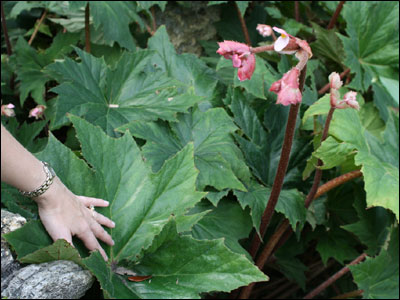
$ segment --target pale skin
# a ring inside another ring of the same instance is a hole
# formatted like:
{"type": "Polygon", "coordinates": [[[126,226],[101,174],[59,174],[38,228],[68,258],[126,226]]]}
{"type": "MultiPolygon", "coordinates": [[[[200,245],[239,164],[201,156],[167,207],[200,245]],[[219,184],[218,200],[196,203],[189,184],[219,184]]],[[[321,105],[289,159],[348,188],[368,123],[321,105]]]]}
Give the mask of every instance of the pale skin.
{"type": "MultiPolygon", "coordinates": [[[[107,207],[109,203],[101,199],[74,195],[62,182],[56,175],[49,189],[41,195],[32,199],[37,203],[40,218],[47,231],[53,240],[64,239],[72,245],[72,236],[76,236],[83,241],[84,245],[90,250],[99,250],[104,259],[108,260],[106,253],[99,243],[98,239],[111,246],[114,244],[112,238],[104,229],[101,225],[112,228],[116,225],[108,218],[96,212],[92,213],[89,206],[107,207]]],[[[11,185],[21,190],[30,192],[36,189],[44,183],[46,178],[42,163],[26,149],[1,125],[1,181],[11,185]]]]}

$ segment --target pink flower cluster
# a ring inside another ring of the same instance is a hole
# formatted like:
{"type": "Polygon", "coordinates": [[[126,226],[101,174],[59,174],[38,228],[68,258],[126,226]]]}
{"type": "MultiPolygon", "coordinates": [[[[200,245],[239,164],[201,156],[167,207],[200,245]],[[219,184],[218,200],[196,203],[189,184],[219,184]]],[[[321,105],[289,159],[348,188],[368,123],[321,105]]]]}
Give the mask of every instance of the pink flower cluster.
{"type": "Polygon", "coordinates": [[[250,79],[255,69],[255,64],[256,62],[255,55],[250,52],[250,47],[242,43],[237,42],[233,41],[226,41],[222,42],[219,42],[219,48],[217,51],[217,53],[223,56],[227,59],[232,59],[233,67],[238,68],[238,77],[241,82],[245,80],[250,79]]]}
{"type": "Polygon", "coordinates": [[[29,115],[29,117],[35,117],[35,119],[38,119],[43,117],[44,111],[46,108],[47,107],[43,105],[39,105],[34,108],[30,110],[29,115]]]}
{"type": "Polygon", "coordinates": [[[340,96],[339,89],[342,87],[343,83],[340,79],[340,77],[338,73],[334,72],[329,75],[330,89],[330,101],[331,107],[337,108],[339,109],[350,108],[348,107],[358,110],[360,109],[359,105],[356,99],[357,93],[353,91],[349,91],[344,95],[342,100],[341,101],[340,96]]]}
{"type": "Polygon", "coordinates": [[[10,104],[2,105],[1,106],[1,114],[2,116],[13,117],[15,116],[15,114],[14,110],[15,106],[13,104],[9,103],[10,104]]]}
{"type": "Polygon", "coordinates": [[[269,90],[277,94],[278,95],[276,104],[281,104],[285,106],[292,104],[296,104],[301,102],[302,98],[301,92],[299,88],[299,79],[300,71],[296,66],[289,71],[283,75],[282,79],[277,81],[272,84],[269,90]]]}
{"type": "MultiPolygon", "coordinates": [[[[282,29],[274,27],[272,28],[282,35],[275,41],[273,47],[276,52],[287,54],[291,54],[296,53],[296,57],[300,60],[298,64],[288,72],[284,74],[282,78],[272,84],[270,90],[278,95],[277,103],[284,105],[296,104],[302,101],[302,95],[299,86],[299,79],[300,71],[304,68],[309,58],[313,56],[311,49],[307,42],[292,36],[282,29]]],[[[272,46],[263,46],[256,48],[252,48],[245,44],[233,41],[218,42],[219,46],[217,53],[232,61],[233,67],[238,68],[238,77],[240,81],[250,79],[255,69],[255,65],[256,61],[254,53],[270,50],[272,50],[272,46]]],[[[272,34],[271,26],[263,24],[258,24],[257,29],[261,35],[268,36],[272,34]]]]}

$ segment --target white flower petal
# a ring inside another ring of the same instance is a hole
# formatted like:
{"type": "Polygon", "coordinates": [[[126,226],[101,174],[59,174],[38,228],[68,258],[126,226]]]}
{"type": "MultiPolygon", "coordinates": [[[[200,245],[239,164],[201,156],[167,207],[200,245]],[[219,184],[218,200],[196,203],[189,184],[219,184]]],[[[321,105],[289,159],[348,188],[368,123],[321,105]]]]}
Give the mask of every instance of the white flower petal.
{"type": "Polygon", "coordinates": [[[290,39],[288,36],[283,37],[281,36],[275,41],[274,45],[274,49],[275,51],[279,51],[283,50],[288,44],[290,39]]]}

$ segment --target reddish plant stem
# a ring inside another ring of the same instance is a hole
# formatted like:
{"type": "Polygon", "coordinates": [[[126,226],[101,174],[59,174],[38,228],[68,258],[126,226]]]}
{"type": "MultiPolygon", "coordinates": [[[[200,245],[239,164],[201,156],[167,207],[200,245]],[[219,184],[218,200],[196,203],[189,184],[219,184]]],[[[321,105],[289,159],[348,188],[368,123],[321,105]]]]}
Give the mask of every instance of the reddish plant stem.
{"type": "MultiPolygon", "coordinates": [[[[330,86],[330,83],[328,83],[318,91],[318,95],[319,93],[320,95],[325,93],[329,90],[330,86]]],[[[350,69],[348,68],[340,74],[340,78],[343,79],[343,77],[347,75],[348,73],[349,75],[350,69]]]]}
{"type": "Polygon", "coordinates": [[[332,276],[327,280],[320,285],[315,289],[306,295],[303,299],[311,299],[316,296],[337,280],[351,270],[349,268],[348,266],[353,265],[355,265],[362,261],[367,255],[366,253],[362,253],[362,254],[346,266],[332,276]]]}
{"type": "Polygon", "coordinates": [[[356,170],[344,174],[329,181],[324,184],[318,188],[318,190],[314,198],[315,199],[319,197],[323,194],[336,187],[342,184],[355,178],[363,176],[360,170],[356,170]]]}
{"type": "Polygon", "coordinates": [[[341,294],[331,298],[332,299],[348,299],[356,297],[362,296],[364,291],[362,290],[357,290],[353,291],[341,294]]]}
{"type": "Polygon", "coordinates": [[[299,1],[295,1],[294,4],[295,15],[295,19],[297,22],[301,22],[300,15],[299,5],[299,1]]]}
{"type": "Polygon", "coordinates": [[[274,49],[274,45],[272,44],[273,45],[268,45],[257,47],[256,48],[250,47],[250,52],[253,53],[258,53],[268,51],[273,51],[274,49]]]}
{"type": "Polygon", "coordinates": [[[85,48],[86,52],[90,53],[91,52],[90,35],[90,9],[89,2],[88,2],[85,9],[85,48]]]}
{"type": "MultiPolygon", "coordinates": [[[[345,183],[346,182],[358,177],[361,177],[362,175],[361,171],[357,170],[355,170],[342,175],[329,181],[323,185],[318,188],[317,192],[314,197],[314,200],[321,196],[323,194],[340,185],[345,183]]],[[[279,240],[279,241],[276,245],[271,245],[271,247],[274,247],[270,255],[271,255],[285,243],[290,237],[293,232],[290,226],[287,226],[287,228],[283,235],[279,240]]],[[[284,224],[280,225],[283,226],[284,224]]],[[[279,230],[281,229],[276,229],[279,230]]]]}
{"type": "Polygon", "coordinates": [[[1,15],[2,27],[6,44],[7,48],[7,52],[8,56],[11,56],[12,54],[12,49],[8,34],[8,32],[6,22],[5,15],[4,15],[3,2],[1,2],[1,15]]]}
{"type": "Polygon", "coordinates": [[[36,36],[39,29],[47,14],[47,10],[45,10],[42,15],[37,24],[35,27],[33,34],[31,36],[29,41],[28,42],[29,45],[31,45],[36,36]]]}
{"type": "Polygon", "coordinates": [[[157,29],[155,15],[155,13],[154,6],[153,6],[149,9],[151,10],[152,18],[152,28],[153,34],[157,29]]]}
{"type": "MultiPolygon", "coordinates": [[[[297,116],[300,105],[300,102],[295,105],[291,105],[289,113],[280,159],[268,203],[263,215],[260,227],[260,233],[261,237],[263,237],[272,217],[276,205],[281,191],[285,175],[289,161],[292,144],[294,135],[297,116]]],[[[254,259],[260,246],[261,240],[257,234],[255,234],[250,248],[250,254],[254,259]]],[[[299,86],[300,91],[303,90],[306,72],[306,65],[300,73],[299,86]]]]}
{"type": "MultiPolygon", "coordinates": [[[[317,192],[322,175],[322,170],[318,167],[321,167],[323,163],[319,158],[318,160],[316,170],[312,187],[307,196],[305,202],[305,207],[308,208],[315,196],[317,192]]],[[[321,144],[327,137],[330,125],[335,108],[331,107],[328,113],[321,139],[321,144]]]]}
{"type": "MultiPolygon", "coordinates": [[[[289,226],[289,222],[286,218],[271,237],[256,262],[256,265],[260,268],[258,269],[262,270],[265,263],[274,248],[274,247],[278,242],[281,236],[286,230],[289,226]]],[[[251,284],[243,288],[239,297],[239,299],[249,299],[251,293],[255,285],[255,283],[251,283],[251,284]]]]}
{"type": "Polygon", "coordinates": [[[249,35],[248,30],[243,17],[237,4],[236,1],[233,1],[235,7],[238,15],[238,17],[240,21],[243,33],[245,38],[246,44],[250,46],[251,45],[251,41],[249,35]]]}
{"type": "Polygon", "coordinates": [[[335,12],[330,21],[327,27],[328,30],[333,28],[335,25],[338,17],[342,9],[345,2],[346,1],[340,1],[335,12]]]}

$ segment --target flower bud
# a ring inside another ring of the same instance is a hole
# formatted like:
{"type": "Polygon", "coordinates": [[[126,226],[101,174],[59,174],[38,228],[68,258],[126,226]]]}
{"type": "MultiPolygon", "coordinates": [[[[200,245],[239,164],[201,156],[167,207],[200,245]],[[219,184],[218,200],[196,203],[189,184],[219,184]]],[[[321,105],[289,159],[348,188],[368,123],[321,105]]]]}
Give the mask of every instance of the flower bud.
{"type": "Polygon", "coordinates": [[[44,111],[46,108],[46,106],[42,105],[38,105],[38,106],[30,110],[29,115],[29,117],[35,117],[35,119],[38,119],[43,117],[44,111]]]}
{"type": "Polygon", "coordinates": [[[1,105],[1,114],[2,116],[13,117],[15,116],[14,107],[15,107],[14,105],[10,103],[11,104],[1,105]]]}

